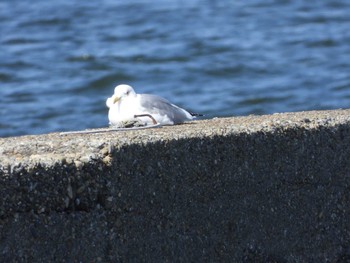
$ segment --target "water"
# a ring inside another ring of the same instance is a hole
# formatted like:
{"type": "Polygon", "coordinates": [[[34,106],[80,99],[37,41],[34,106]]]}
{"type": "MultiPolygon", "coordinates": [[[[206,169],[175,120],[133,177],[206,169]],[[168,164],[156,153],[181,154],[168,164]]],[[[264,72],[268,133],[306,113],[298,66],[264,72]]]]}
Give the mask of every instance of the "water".
{"type": "Polygon", "coordinates": [[[2,0],[0,4],[0,137],[74,130],[108,126],[106,101],[117,84],[124,83],[132,85],[137,92],[158,94],[187,109],[205,114],[207,118],[229,116],[321,109],[348,108],[350,100],[350,1],[324,1],[251,0],[245,1],[179,0],[81,1],[59,0],[54,1],[2,0]]]}

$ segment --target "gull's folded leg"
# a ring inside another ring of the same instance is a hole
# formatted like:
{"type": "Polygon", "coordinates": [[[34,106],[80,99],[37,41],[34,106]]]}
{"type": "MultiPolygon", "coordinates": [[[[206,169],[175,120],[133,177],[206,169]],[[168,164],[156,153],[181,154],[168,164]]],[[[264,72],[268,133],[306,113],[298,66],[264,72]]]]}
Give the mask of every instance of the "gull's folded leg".
{"type": "Polygon", "coordinates": [[[157,122],[152,115],[148,114],[141,114],[139,115],[134,115],[134,118],[141,117],[148,117],[152,119],[153,124],[157,124],[157,122]]]}

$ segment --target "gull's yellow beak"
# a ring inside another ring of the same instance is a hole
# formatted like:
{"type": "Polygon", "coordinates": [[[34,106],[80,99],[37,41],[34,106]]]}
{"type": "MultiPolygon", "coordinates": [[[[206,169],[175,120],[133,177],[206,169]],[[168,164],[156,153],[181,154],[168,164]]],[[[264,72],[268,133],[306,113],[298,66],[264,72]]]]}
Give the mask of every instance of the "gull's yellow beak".
{"type": "Polygon", "coordinates": [[[114,104],[116,104],[120,99],[120,97],[114,96],[113,95],[112,102],[114,104]]]}

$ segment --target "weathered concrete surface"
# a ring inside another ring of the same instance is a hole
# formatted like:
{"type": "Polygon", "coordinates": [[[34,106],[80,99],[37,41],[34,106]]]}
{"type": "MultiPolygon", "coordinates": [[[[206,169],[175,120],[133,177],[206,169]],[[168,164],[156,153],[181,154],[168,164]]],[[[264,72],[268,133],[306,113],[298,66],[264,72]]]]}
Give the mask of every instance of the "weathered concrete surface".
{"type": "Polygon", "coordinates": [[[344,262],[350,258],[350,110],[307,112],[219,119],[198,121],[183,125],[135,131],[115,132],[99,134],[67,135],[52,134],[6,138],[0,139],[0,262],[20,261],[37,262],[126,262],[130,261],[163,262],[344,262]]]}

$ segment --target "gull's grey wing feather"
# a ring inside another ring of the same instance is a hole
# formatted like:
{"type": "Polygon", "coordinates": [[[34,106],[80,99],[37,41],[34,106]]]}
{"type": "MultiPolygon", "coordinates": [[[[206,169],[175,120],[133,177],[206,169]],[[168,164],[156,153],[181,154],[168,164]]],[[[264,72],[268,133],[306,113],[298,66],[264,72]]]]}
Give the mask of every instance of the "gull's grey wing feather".
{"type": "Polygon", "coordinates": [[[175,105],[171,103],[167,100],[161,97],[155,95],[149,94],[140,94],[141,96],[140,102],[142,107],[146,108],[149,112],[149,114],[154,114],[156,113],[162,115],[166,115],[173,120],[175,124],[178,123],[182,122],[189,119],[190,113],[188,113],[189,115],[186,115],[186,110],[182,109],[175,105]]]}

